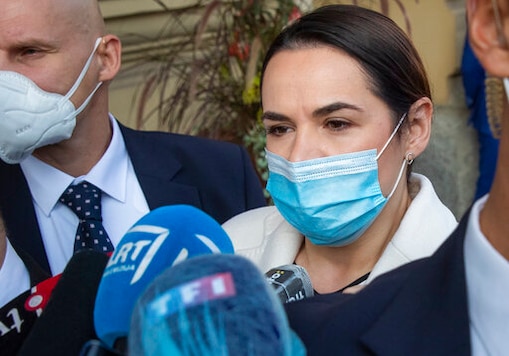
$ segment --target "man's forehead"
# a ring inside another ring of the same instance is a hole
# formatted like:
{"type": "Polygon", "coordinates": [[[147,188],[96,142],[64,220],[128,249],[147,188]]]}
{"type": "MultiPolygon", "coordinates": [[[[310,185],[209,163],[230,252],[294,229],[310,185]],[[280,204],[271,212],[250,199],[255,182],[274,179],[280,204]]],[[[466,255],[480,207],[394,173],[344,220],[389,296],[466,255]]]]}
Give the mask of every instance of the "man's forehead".
{"type": "MultiPolygon", "coordinates": [[[[0,13],[0,47],[10,47],[15,46],[20,47],[33,46],[56,47],[60,44],[71,41],[74,36],[88,31],[82,20],[76,18],[76,16],[67,16],[66,13],[60,10],[56,11],[46,11],[38,6],[33,8],[26,10],[26,7],[18,8],[9,12],[4,12],[0,13]]],[[[81,18],[89,18],[84,13],[81,18]]],[[[24,3],[28,0],[19,0],[24,3]]]]}
{"type": "Polygon", "coordinates": [[[1,19],[16,19],[20,21],[36,20],[43,19],[45,26],[49,27],[58,26],[61,20],[68,18],[75,23],[81,21],[89,16],[92,10],[96,8],[96,1],[88,0],[2,0],[1,5],[2,10],[1,19]]]}
{"type": "Polygon", "coordinates": [[[10,47],[23,48],[27,48],[31,47],[51,49],[52,48],[56,48],[60,47],[62,42],[53,36],[46,37],[36,36],[26,36],[22,36],[14,38],[9,42],[10,47]]]}

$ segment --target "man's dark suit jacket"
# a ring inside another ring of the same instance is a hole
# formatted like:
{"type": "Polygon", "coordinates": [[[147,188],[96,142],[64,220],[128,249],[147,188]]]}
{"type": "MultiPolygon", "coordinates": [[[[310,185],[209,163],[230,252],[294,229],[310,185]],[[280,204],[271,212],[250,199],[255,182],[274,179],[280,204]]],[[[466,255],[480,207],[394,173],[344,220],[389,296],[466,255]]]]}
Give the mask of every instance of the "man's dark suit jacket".
{"type": "MultiPolygon", "coordinates": [[[[121,125],[121,129],[130,159],[150,209],[173,204],[189,204],[201,209],[221,223],[229,218],[246,210],[266,205],[261,185],[246,150],[239,146],[223,142],[183,135],[179,135],[160,132],[149,132],[132,130],[121,125]]],[[[0,161],[0,204],[3,208],[3,214],[11,244],[18,250],[22,249],[32,256],[43,269],[50,271],[28,185],[19,165],[9,165],[0,161]]]]}
{"type": "Polygon", "coordinates": [[[434,355],[470,355],[470,337],[463,250],[465,232],[470,210],[463,218],[458,227],[437,251],[430,257],[410,263],[379,277],[357,294],[353,295],[330,294],[317,296],[301,301],[285,305],[291,326],[305,343],[309,355],[434,355]]]}

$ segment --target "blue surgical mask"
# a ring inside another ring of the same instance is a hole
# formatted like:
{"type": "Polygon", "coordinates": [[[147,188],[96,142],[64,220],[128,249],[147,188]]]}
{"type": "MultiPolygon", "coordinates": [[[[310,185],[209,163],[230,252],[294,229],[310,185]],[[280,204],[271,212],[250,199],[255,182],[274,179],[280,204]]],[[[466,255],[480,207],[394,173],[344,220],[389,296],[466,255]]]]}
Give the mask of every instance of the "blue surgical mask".
{"type": "Polygon", "coordinates": [[[391,192],[386,198],[381,190],[378,178],[378,160],[398,130],[406,115],[403,115],[390,137],[378,155],[376,149],[362,151],[297,162],[290,162],[284,158],[266,150],[269,172],[267,188],[278,210],[289,223],[316,245],[343,246],[352,243],[361,236],[377,217],[394,192],[403,174],[406,163],[404,158],[396,181],[391,192]]]}

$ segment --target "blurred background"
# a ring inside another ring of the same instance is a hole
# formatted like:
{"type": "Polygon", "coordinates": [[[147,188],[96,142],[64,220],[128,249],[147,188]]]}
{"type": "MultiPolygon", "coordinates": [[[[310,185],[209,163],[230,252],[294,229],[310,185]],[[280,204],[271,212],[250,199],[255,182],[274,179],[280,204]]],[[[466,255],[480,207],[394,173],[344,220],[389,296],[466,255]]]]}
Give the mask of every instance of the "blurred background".
{"type": "Polygon", "coordinates": [[[382,12],[396,21],[413,40],[425,63],[432,86],[435,111],[431,144],[423,155],[415,162],[414,171],[422,173],[431,179],[441,199],[459,218],[469,206],[473,199],[478,172],[478,145],[475,131],[469,124],[469,111],[466,105],[460,69],[466,29],[464,0],[359,0],[355,1],[269,0],[210,1],[198,0],[99,0],[109,31],[118,35],[123,43],[122,71],[110,86],[111,112],[123,123],[131,127],[146,130],[159,130],[186,133],[239,143],[248,147],[263,183],[267,176],[265,161],[263,157],[264,135],[260,128],[259,116],[260,112],[258,91],[260,66],[267,46],[281,28],[302,14],[318,6],[334,3],[356,4],[382,12]]]}

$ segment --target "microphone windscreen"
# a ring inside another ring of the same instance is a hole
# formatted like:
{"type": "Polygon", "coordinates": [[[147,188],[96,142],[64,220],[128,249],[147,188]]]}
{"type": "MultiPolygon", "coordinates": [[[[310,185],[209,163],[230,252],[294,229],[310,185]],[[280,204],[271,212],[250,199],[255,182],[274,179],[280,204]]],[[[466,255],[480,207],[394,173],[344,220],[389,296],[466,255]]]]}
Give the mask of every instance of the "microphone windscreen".
{"type": "Polygon", "coordinates": [[[34,325],[20,350],[19,355],[78,355],[85,342],[96,337],[93,321],[93,314],[96,292],[108,259],[107,255],[91,250],[84,250],[74,254],[66,266],[50,297],[48,302],[41,315],[34,325]]]}
{"type": "Polygon", "coordinates": [[[109,347],[115,348],[115,342],[119,339],[127,337],[129,329],[131,314],[137,299],[152,280],[165,269],[193,256],[216,253],[233,253],[233,246],[228,236],[219,223],[202,211],[194,207],[186,205],[175,205],[157,208],[141,218],[125,235],[119,243],[109,261],[99,286],[94,313],[95,326],[98,337],[109,347]]]}
{"type": "Polygon", "coordinates": [[[278,300],[271,286],[266,282],[265,277],[252,262],[241,256],[235,255],[208,255],[190,259],[166,270],[152,282],[139,299],[133,312],[130,333],[128,339],[130,355],[262,355],[266,356],[277,355],[305,355],[305,350],[300,340],[289,328],[283,306],[278,300]]]}

